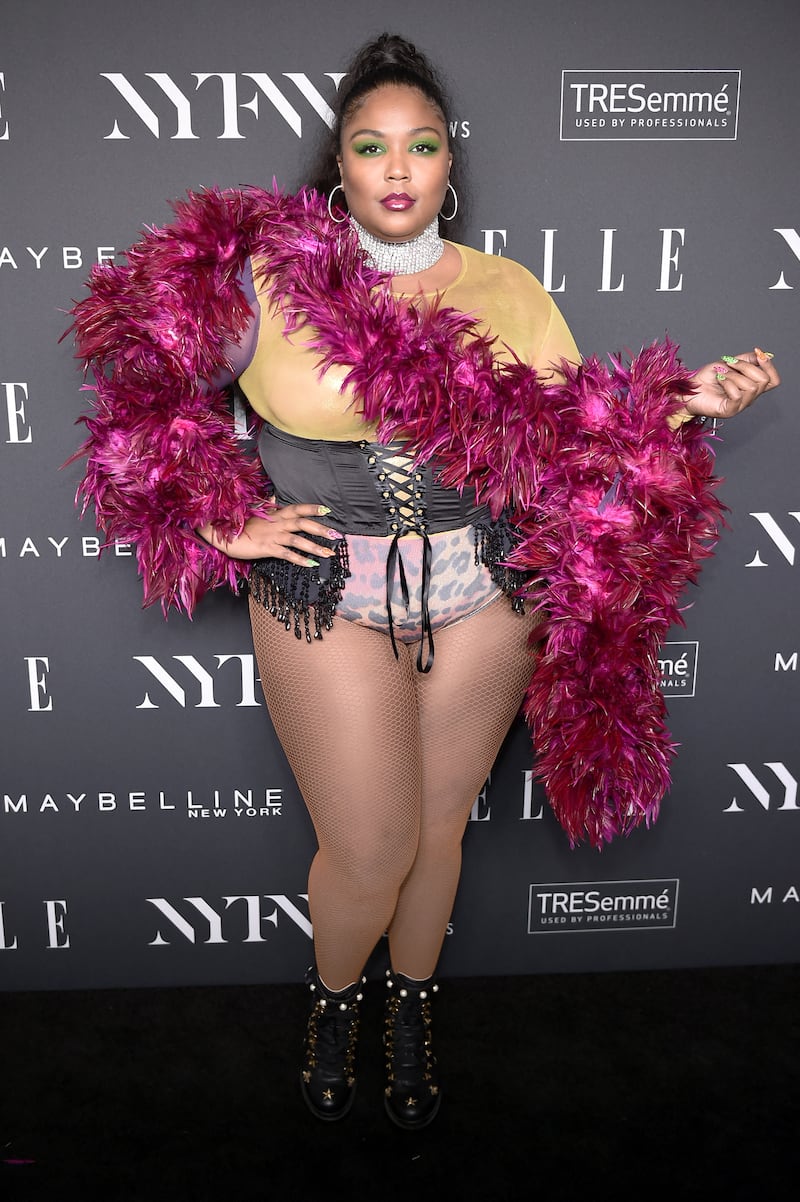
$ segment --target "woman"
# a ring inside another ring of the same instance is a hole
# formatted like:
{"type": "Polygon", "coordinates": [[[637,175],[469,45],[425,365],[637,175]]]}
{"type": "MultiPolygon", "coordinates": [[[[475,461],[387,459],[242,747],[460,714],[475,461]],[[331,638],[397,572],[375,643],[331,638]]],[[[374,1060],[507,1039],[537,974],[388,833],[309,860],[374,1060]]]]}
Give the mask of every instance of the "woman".
{"type": "Polygon", "coordinates": [[[667,782],[663,704],[652,676],[653,649],[676,616],[676,597],[706,551],[719,510],[711,492],[709,458],[695,417],[730,417],[779,381],[769,356],[760,351],[727,358],[689,376],[666,347],[644,354],[630,372],[579,362],[574,342],[551,298],[521,266],[441,240],[438,217],[456,208],[447,101],[429,62],[404,40],[386,34],[359,52],[343,85],[331,144],[339,179],[328,200],[246,192],[195,197],[179,208],[176,226],[151,233],[129,253],[128,267],[95,270],[91,297],[75,309],[79,349],[94,369],[99,403],[89,425],[85,490],[110,536],[138,539],[147,599],[191,606],[205,587],[249,574],[254,641],[269,712],[311,815],[319,845],[308,879],[315,956],[301,1086],[308,1107],[321,1120],[338,1120],[352,1107],[362,969],[381,934],[388,932],[390,962],[385,1027],[387,1113],[401,1127],[418,1128],[432,1121],[442,1100],[430,1035],[433,976],[455,896],[467,815],[528,688],[542,610],[533,577],[548,581],[548,643],[527,704],[549,793],[570,836],[599,841],[655,815],[667,782]],[[225,425],[218,389],[234,376],[261,420],[259,452],[274,489],[270,503],[255,465],[243,463],[225,425]]]}

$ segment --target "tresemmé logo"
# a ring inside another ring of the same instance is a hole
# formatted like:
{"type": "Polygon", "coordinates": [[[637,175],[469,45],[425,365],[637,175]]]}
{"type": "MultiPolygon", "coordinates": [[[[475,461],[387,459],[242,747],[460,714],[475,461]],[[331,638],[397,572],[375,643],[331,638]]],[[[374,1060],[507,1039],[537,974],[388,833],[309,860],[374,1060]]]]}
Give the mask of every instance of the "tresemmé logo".
{"type": "Polygon", "coordinates": [[[585,140],[735,140],[737,136],[741,71],[737,70],[643,70],[563,70],[562,77],[560,136],[562,141],[585,140]]]}

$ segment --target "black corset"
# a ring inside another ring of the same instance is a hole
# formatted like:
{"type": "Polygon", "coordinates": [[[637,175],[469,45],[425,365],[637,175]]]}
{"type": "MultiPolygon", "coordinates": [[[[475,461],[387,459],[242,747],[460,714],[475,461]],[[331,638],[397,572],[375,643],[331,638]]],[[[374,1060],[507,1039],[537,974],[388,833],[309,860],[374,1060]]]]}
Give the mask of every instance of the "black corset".
{"type": "Polygon", "coordinates": [[[466,486],[461,494],[436,482],[431,464],[415,466],[402,452],[400,443],[389,446],[362,441],[336,441],[300,438],[264,422],[258,444],[260,457],[274,488],[277,504],[315,503],[329,507],[331,525],[345,533],[379,536],[426,531],[431,534],[488,521],[488,507],[476,504],[474,490],[466,486]]]}

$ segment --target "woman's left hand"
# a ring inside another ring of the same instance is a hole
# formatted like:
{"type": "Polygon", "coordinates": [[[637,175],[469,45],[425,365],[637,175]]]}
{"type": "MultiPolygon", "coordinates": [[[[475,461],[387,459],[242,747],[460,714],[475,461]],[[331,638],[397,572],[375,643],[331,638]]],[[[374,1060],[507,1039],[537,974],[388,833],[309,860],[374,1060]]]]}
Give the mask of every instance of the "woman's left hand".
{"type": "Polygon", "coordinates": [[[780,378],[770,355],[757,349],[753,351],[726,357],[705,366],[695,373],[693,379],[697,386],[697,392],[686,399],[686,409],[691,415],[715,418],[729,418],[747,408],[763,393],[778,386],[780,378]]]}

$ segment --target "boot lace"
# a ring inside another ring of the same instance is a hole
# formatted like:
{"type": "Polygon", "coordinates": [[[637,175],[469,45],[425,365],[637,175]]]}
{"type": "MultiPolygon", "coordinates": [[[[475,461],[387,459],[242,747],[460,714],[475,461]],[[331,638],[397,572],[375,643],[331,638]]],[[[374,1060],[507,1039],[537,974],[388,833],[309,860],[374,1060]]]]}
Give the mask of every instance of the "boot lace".
{"type": "Polygon", "coordinates": [[[412,998],[392,997],[389,1002],[387,1010],[387,1035],[386,1048],[390,1080],[396,1083],[410,1077],[416,1084],[420,1079],[429,1081],[432,1063],[431,1008],[429,999],[419,1001],[412,998]]]}
{"type": "Polygon", "coordinates": [[[308,1067],[331,1073],[336,1076],[340,1075],[342,1067],[342,1057],[344,1052],[346,1075],[352,1077],[354,1070],[356,1048],[359,1024],[358,1005],[351,1003],[345,1006],[317,997],[310,1019],[308,1029],[308,1067]]]}

